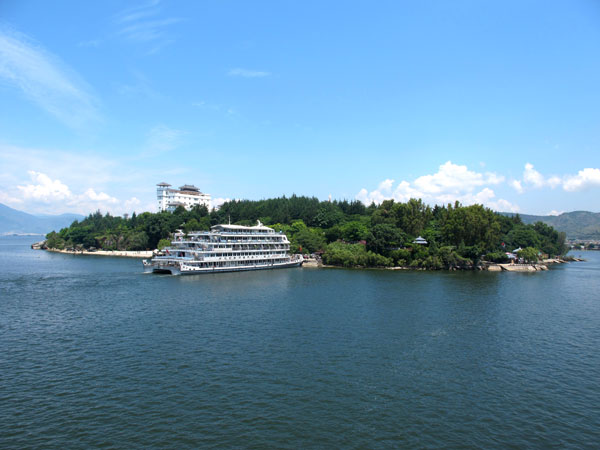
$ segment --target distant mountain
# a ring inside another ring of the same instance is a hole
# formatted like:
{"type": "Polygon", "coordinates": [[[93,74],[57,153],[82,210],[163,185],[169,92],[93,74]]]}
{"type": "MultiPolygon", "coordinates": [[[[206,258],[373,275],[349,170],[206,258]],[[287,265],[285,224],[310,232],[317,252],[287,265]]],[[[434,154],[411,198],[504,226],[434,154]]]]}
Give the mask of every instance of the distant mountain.
{"type": "Polygon", "coordinates": [[[19,211],[0,203],[0,235],[5,234],[24,234],[28,233],[35,234],[45,234],[51,231],[67,227],[74,221],[83,219],[84,216],[77,214],[45,215],[34,215],[19,211]]]}
{"type": "MultiPolygon", "coordinates": [[[[557,230],[565,232],[568,239],[589,239],[600,240],[600,213],[594,213],[586,211],[574,211],[561,214],[557,216],[540,216],[523,214],[519,214],[524,223],[529,224],[540,221],[552,226],[557,230]]],[[[514,213],[500,213],[509,216],[514,216],[514,213]]]]}

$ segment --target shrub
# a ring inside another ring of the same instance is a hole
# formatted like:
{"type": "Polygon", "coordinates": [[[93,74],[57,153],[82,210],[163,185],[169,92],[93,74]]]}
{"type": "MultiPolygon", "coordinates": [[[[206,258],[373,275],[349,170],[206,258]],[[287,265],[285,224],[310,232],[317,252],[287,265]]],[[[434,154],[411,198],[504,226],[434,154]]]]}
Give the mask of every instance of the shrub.
{"type": "Polygon", "coordinates": [[[485,259],[488,261],[498,263],[504,263],[509,262],[509,259],[505,252],[491,252],[487,254],[486,253],[485,259]]]}

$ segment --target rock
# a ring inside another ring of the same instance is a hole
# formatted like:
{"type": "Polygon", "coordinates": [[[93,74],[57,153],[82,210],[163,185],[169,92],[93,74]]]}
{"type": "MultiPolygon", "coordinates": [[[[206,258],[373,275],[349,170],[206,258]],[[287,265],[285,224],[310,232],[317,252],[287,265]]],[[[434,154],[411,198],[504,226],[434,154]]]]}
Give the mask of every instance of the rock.
{"type": "Polygon", "coordinates": [[[535,265],[527,264],[499,264],[503,270],[505,270],[511,272],[534,272],[537,270],[536,269],[535,265]]]}

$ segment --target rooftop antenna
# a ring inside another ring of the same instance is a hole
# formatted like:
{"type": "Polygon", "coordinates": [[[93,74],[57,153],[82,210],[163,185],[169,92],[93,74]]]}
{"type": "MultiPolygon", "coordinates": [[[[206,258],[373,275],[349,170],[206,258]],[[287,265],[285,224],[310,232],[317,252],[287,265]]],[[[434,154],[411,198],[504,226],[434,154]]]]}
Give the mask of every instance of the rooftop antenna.
{"type": "Polygon", "coordinates": [[[228,220],[230,226],[231,224],[231,219],[230,215],[228,215],[228,220]]]}

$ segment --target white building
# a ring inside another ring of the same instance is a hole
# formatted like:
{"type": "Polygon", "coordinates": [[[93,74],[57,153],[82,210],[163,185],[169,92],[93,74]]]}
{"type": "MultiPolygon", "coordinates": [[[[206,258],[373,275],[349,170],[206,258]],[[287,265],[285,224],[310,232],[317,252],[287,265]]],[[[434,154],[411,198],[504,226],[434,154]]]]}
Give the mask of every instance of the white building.
{"type": "Polygon", "coordinates": [[[157,185],[158,211],[168,211],[173,212],[178,206],[182,206],[189,210],[190,210],[196,205],[203,205],[210,209],[211,201],[211,195],[200,192],[199,188],[192,185],[185,185],[180,187],[179,190],[172,189],[170,184],[163,182],[157,185]]]}

